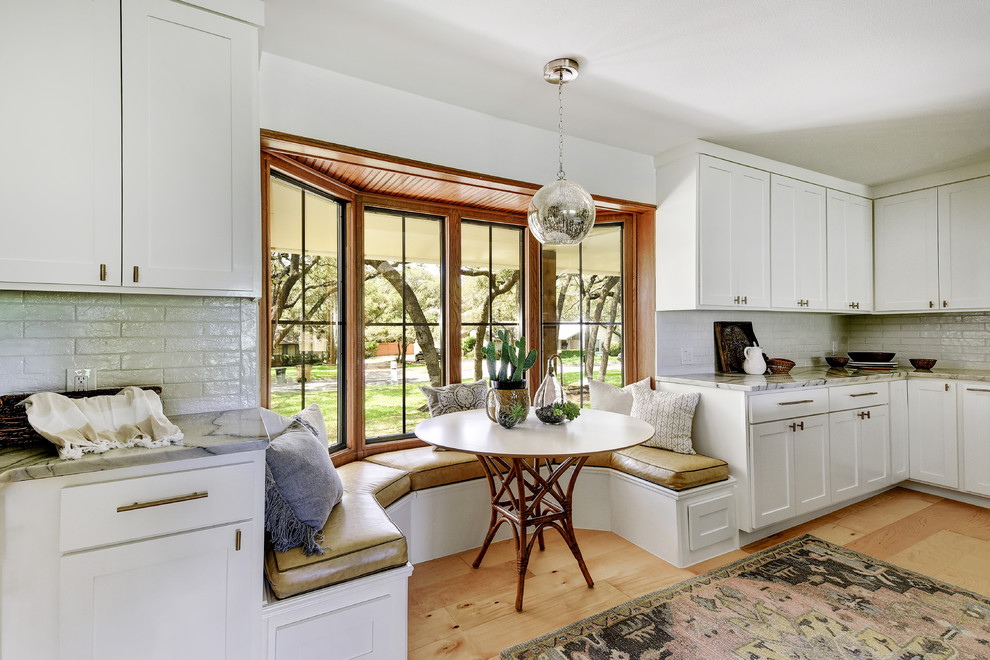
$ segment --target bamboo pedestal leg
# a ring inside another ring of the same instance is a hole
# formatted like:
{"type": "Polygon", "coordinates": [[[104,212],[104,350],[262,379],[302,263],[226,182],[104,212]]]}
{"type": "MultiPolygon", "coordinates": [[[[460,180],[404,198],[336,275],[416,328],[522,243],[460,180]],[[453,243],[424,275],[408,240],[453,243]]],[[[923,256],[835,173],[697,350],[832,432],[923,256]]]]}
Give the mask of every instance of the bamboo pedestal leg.
{"type": "Polygon", "coordinates": [[[472,566],[479,567],[499,527],[504,523],[510,525],[516,545],[518,581],[515,607],[520,612],[522,608],[525,576],[534,543],[544,550],[543,533],[546,528],[553,528],[560,533],[576,560],[589,587],[593,587],[594,583],[581,554],[575,535],[572,519],[572,494],[579,473],[588,457],[569,457],[556,464],[549,458],[529,459],[478,455],[490,488],[492,510],[489,529],[479,553],[472,566]],[[573,466],[573,471],[565,486],[560,480],[573,466]]]}

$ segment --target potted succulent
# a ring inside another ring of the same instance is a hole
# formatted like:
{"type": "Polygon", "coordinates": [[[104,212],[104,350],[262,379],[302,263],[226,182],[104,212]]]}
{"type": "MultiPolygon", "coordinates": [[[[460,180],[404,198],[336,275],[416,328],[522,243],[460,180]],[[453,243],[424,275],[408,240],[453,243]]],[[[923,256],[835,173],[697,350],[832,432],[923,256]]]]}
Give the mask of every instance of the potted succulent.
{"type": "Polygon", "coordinates": [[[537,351],[533,349],[527,353],[525,336],[513,343],[505,330],[498,330],[499,343],[490,342],[481,349],[486,358],[492,388],[489,392],[486,406],[489,418],[498,423],[497,412],[503,408],[512,408],[515,403],[519,403],[523,408],[522,416],[517,416],[517,421],[523,421],[527,418],[529,410],[529,396],[523,374],[536,363],[537,351]]]}

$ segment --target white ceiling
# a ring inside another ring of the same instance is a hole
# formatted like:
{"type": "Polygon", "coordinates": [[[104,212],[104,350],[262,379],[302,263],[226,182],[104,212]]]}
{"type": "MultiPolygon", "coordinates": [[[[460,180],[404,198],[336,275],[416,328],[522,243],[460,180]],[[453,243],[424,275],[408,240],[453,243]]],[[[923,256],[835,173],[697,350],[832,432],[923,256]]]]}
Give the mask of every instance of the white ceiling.
{"type": "Polygon", "coordinates": [[[565,55],[581,62],[581,76],[564,89],[566,134],[647,154],[657,154],[698,138],[870,186],[990,160],[990,0],[511,0],[266,0],[265,51],[498,117],[556,131],[556,92],[542,78],[543,64],[565,55]]]}

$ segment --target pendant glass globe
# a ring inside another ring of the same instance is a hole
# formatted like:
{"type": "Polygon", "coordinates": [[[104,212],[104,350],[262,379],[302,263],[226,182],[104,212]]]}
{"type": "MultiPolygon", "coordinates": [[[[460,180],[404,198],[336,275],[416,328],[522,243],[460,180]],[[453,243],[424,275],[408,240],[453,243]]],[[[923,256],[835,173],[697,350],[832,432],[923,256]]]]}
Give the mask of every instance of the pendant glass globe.
{"type": "Polygon", "coordinates": [[[590,194],[577,183],[562,178],[540,188],[535,194],[530,202],[528,213],[528,226],[535,237],[542,245],[559,246],[578,244],[585,238],[594,226],[596,214],[594,202],[590,194]]]}

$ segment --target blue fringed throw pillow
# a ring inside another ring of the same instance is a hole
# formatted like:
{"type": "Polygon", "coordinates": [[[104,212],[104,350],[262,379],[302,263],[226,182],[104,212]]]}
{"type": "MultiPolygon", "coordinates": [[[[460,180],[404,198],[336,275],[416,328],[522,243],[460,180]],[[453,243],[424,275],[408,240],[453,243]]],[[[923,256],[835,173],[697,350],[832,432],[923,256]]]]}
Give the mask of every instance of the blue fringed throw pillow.
{"type": "Polygon", "coordinates": [[[325,426],[320,409],[315,404],[291,418],[287,427],[271,441],[266,456],[265,526],[274,549],[281,552],[301,546],[305,555],[322,554],[322,530],[334,506],[340,502],[343,494],[343,486],[329,456],[325,426]]]}

